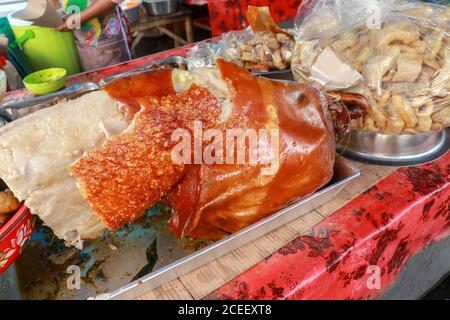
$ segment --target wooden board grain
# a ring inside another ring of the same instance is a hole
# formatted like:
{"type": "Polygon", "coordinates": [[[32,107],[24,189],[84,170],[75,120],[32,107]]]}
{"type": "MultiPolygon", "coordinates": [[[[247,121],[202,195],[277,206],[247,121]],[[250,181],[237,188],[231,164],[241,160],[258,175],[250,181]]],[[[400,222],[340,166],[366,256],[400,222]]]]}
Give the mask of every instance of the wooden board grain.
{"type": "Polygon", "coordinates": [[[396,168],[353,163],[362,170],[362,175],[351,183],[333,200],[286,225],[244,246],[201,267],[194,271],[168,283],[161,287],[148,292],[138,297],[138,299],[200,299],[217,289],[240,274],[261,261],[272,253],[297,237],[308,232],[316,224],[333,213],[360,194],[395,171],[396,168]]]}

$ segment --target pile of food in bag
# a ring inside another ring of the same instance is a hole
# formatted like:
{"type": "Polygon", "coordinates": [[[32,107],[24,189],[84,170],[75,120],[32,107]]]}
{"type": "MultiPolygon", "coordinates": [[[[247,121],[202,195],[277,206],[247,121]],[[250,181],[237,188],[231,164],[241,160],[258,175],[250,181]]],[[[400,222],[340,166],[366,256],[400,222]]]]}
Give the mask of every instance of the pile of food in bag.
{"type": "Polygon", "coordinates": [[[247,17],[250,25],[249,28],[239,31],[233,31],[226,34],[217,42],[209,43],[202,43],[197,45],[188,52],[188,64],[190,68],[196,67],[211,66],[218,57],[225,59],[245,68],[252,72],[267,72],[277,70],[285,70],[290,68],[295,42],[294,37],[290,32],[277,26],[270,14],[268,7],[260,7],[248,6],[247,17]]]}
{"type": "Polygon", "coordinates": [[[450,45],[449,41],[450,21],[450,7],[424,3],[388,0],[378,1],[338,0],[318,0],[303,2],[296,18],[296,41],[291,67],[297,82],[319,81],[328,91],[336,91],[358,93],[366,97],[370,105],[367,114],[353,123],[355,129],[386,133],[418,133],[432,131],[439,131],[450,125],[450,99],[448,93],[450,86],[450,45]]]}

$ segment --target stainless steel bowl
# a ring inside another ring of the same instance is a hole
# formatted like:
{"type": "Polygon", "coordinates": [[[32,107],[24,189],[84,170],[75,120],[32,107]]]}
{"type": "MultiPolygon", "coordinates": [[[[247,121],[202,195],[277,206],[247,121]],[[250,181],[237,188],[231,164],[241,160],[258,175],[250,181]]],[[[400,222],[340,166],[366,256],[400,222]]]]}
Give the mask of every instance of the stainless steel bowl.
{"type": "Polygon", "coordinates": [[[175,12],[178,10],[179,0],[143,0],[144,7],[145,7],[148,14],[149,15],[157,16],[162,15],[167,15],[175,12]]]}
{"type": "Polygon", "coordinates": [[[348,147],[338,147],[348,157],[360,161],[375,164],[394,166],[406,166],[417,165],[427,163],[438,159],[447,153],[450,148],[450,128],[438,133],[432,132],[414,135],[405,135],[383,134],[354,131],[352,133],[348,147]]]}
{"type": "Polygon", "coordinates": [[[139,18],[140,4],[133,7],[127,8],[122,8],[123,12],[124,11],[128,18],[128,21],[130,24],[134,24],[138,22],[139,20],[139,18]]]}

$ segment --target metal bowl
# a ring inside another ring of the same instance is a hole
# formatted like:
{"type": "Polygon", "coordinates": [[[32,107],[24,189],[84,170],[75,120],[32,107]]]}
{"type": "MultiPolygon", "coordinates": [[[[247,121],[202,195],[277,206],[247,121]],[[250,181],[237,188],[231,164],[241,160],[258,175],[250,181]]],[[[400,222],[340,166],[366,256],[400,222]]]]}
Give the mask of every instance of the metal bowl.
{"type": "Polygon", "coordinates": [[[139,17],[140,7],[141,6],[140,2],[136,1],[130,1],[122,5],[122,9],[127,16],[129,24],[134,24],[138,22],[139,21],[139,17]]]}
{"type": "Polygon", "coordinates": [[[149,15],[157,16],[162,15],[167,15],[176,12],[178,9],[179,0],[143,0],[144,7],[145,7],[148,14],[149,15]]]}
{"type": "Polygon", "coordinates": [[[384,134],[356,131],[352,132],[348,146],[344,147],[339,147],[340,151],[343,151],[345,156],[360,161],[375,164],[391,166],[412,166],[431,162],[438,159],[446,154],[450,148],[450,127],[442,132],[431,132],[414,135],[404,135],[384,134]]]}

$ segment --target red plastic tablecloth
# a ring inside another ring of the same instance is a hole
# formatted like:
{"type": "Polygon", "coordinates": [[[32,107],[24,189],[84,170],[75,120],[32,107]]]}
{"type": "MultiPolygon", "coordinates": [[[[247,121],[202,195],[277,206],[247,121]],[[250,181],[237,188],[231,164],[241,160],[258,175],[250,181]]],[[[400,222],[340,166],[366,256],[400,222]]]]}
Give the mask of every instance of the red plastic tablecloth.
{"type": "Polygon", "coordinates": [[[353,200],[344,207],[314,227],[310,234],[299,237],[207,297],[207,299],[374,299],[380,297],[395,281],[411,257],[433,244],[448,237],[450,233],[450,153],[436,162],[418,167],[402,168],[353,200]]]}

